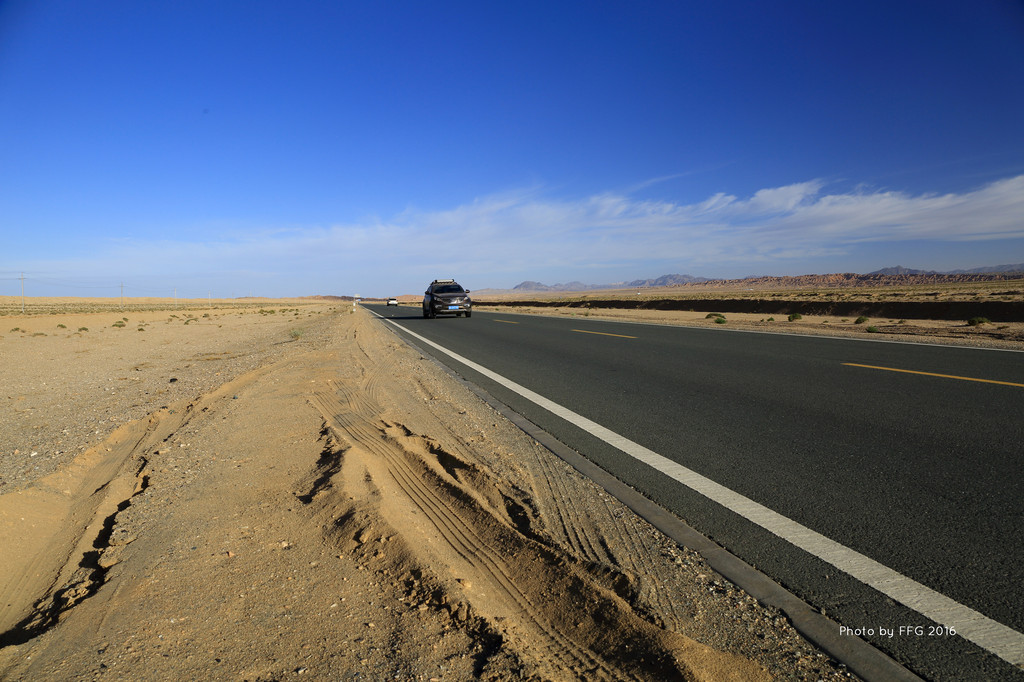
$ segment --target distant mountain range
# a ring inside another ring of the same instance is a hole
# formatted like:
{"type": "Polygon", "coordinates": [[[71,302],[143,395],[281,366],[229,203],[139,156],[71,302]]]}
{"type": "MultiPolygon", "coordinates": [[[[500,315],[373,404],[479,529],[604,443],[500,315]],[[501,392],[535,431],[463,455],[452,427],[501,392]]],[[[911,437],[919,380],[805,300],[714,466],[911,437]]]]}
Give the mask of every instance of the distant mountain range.
{"type": "MultiPolygon", "coordinates": [[[[575,292],[592,290],[672,286],[716,282],[724,281],[682,274],[669,274],[653,279],[644,279],[604,284],[587,284],[577,281],[548,285],[534,281],[525,281],[514,287],[512,291],[521,293],[534,292],[575,292]]],[[[909,268],[899,265],[885,268],[866,274],[870,276],[933,275],[971,275],[1005,273],[1024,273],[1024,263],[1018,263],[969,269],[965,269],[942,272],[909,268]]],[[[762,281],[765,277],[750,277],[745,279],[762,281]]]]}
{"type": "Polygon", "coordinates": [[[1024,263],[984,267],[946,271],[922,270],[904,267],[899,265],[885,268],[867,274],[876,275],[921,275],[925,274],[929,275],[936,274],[945,275],[1007,273],[1024,272],[1024,263]]]}
{"type": "Polygon", "coordinates": [[[675,285],[701,283],[709,281],[707,278],[676,274],[669,274],[653,279],[626,281],[608,284],[589,285],[577,281],[561,284],[547,285],[533,281],[525,281],[514,287],[513,291],[525,292],[562,291],[579,291],[605,289],[651,287],[671,286],[675,285]]]}

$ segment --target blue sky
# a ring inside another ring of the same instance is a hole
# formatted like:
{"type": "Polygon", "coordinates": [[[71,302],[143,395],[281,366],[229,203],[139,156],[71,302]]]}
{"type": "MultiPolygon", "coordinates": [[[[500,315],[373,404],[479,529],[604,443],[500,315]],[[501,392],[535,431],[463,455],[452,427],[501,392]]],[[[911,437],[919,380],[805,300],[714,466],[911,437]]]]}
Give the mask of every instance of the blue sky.
{"type": "Polygon", "coordinates": [[[677,273],[715,277],[868,271],[895,264],[941,270],[1024,262],[1024,4],[1018,0],[614,2],[345,2],[0,0],[0,295],[19,295],[23,271],[28,295],[116,296],[123,281],[127,296],[205,296],[419,293],[433,277],[454,277],[471,289],[512,287],[522,281],[605,283],[677,273]]]}

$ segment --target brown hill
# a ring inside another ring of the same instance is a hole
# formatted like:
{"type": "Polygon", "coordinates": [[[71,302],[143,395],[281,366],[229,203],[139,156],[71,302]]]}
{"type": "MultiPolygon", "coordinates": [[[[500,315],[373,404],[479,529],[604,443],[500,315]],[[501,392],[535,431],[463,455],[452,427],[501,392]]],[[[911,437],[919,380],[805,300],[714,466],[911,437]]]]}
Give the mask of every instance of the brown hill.
{"type": "Polygon", "coordinates": [[[754,289],[864,287],[893,287],[943,285],[1021,280],[1021,273],[994,273],[990,274],[974,273],[948,274],[898,274],[894,275],[878,274],[833,273],[778,277],[770,276],[723,280],[710,280],[698,283],[674,284],[670,287],[689,288],[750,288],[754,289]]]}

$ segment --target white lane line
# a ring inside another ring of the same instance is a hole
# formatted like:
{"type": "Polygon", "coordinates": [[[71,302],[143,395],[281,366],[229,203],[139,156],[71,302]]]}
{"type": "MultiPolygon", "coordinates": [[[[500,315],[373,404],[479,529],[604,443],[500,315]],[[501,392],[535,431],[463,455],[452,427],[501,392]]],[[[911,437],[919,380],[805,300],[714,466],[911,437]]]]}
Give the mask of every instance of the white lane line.
{"type": "Polygon", "coordinates": [[[820,559],[834,566],[907,607],[946,627],[1013,665],[1024,665],[1024,635],[901,574],[701,475],[542,396],[387,319],[382,318],[404,332],[611,445],[820,559]]]}

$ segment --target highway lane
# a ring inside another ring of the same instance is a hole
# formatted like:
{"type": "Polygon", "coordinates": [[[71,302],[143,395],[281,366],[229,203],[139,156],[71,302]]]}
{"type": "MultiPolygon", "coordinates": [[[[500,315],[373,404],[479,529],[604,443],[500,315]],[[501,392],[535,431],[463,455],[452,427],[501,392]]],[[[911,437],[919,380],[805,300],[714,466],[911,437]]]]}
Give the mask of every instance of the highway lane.
{"type": "MultiPolygon", "coordinates": [[[[613,430],[745,496],[1016,630],[1024,630],[1020,585],[1024,583],[1021,541],[1024,354],[991,351],[600,322],[583,318],[561,319],[478,312],[472,319],[422,320],[417,309],[378,307],[373,311],[398,318],[394,321],[613,430]]],[[[456,369],[550,432],[847,625],[864,628],[895,628],[927,621],[797,549],[470,370],[456,369]]],[[[972,648],[956,639],[910,635],[873,642],[921,670],[949,670],[972,648]]]]}

